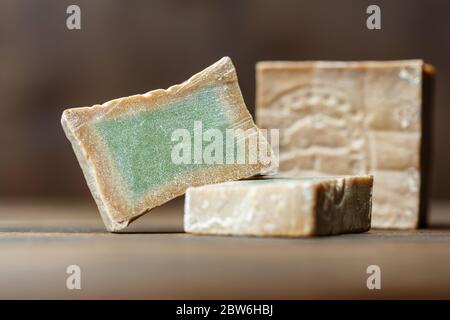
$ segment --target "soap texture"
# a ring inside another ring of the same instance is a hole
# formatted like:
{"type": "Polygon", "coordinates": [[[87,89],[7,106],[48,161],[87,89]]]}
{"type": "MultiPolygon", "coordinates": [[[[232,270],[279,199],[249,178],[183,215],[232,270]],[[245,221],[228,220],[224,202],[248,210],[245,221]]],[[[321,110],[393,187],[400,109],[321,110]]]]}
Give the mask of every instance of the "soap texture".
{"type": "MultiPolygon", "coordinates": [[[[151,91],[145,94],[121,98],[90,107],[75,108],[64,110],[61,120],[65,133],[72,145],[92,194],[96,202],[104,222],[109,231],[117,231],[123,229],[133,220],[155,207],[183,194],[188,187],[249,177],[260,173],[267,165],[260,162],[227,163],[223,162],[204,162],[203,153],[208,144],[202,135],[210,129],[220,133],[238,129],[258,135],[258,131],[245,105],[238,85],[236,72],[229,57],[225,57],[183,83],[169,88],[151,91]],[[173,152],[176,146],[183,146],[179,154],[188,155],[187,161],[174,161],[173,152]],[[172,136],[178,130],[183,130],[187,135],[172,136]],[[196,135],[200,134],[200,144],[196,143],[196,135]]],[[[266,143],[266,148],[271,149],[262,138],[256,148],[266,143]]],[[[248,147],[247,152],[255,152],[248,147]]]]}
{"type": "Polygon", "coordinates": [[[430,138],[430,122],[432,82],[434,69],[420,60],[403,60],[405,61],[363,62],[261,62],[257,64],[256,122],[261,128],[280,128],[279,153],[279,176],[299,176],[341,174],[347,175],[369,173],[374,175],[374,186],[372,227],[407,229],[423,226],[426,220],[426,202],[428,190],[428,165],[430,138]]]}
{"type": "Polygon", "coordinates": [[[189,188],[186,193],[184,227],[186,232],[198,234],[226,235],[275,236],[297,237],[302,236],[329,235],[347,233],[364,232],[370,230],[373,176],[368,175],[357,176],[284,178],[266,178],[262,179],[227,182],[213,185],[189,188]]]}

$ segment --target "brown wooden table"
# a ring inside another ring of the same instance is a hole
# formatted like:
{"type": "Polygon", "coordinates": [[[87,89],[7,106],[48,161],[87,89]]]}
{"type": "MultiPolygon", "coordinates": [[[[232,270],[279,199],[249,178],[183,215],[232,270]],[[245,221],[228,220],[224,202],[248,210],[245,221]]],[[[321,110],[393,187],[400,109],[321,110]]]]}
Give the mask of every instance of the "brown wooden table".
{"type": "Polygon", "coordinates": [[[304,239],[196,236],[182,233],[182,201],[176,201],[159,208],[138,220],[123,234],[106,233],[95,205],[66,202],[20,202],[0,203],[0,298],[129,299],[242,299],[308,299],[325,298],[362,299],[397,298],[450,298],[450,203],[432,203],[431,228],[412,231],[387,231],[373,230],[368,233],[304,239]],[[366,267],[373,264],[381,266],[381,290],[368,290],[366,286],[366,267]],[[81,267],[81,290],[67,290],[66,285],[66,267],[73,264],[81,267]]]}

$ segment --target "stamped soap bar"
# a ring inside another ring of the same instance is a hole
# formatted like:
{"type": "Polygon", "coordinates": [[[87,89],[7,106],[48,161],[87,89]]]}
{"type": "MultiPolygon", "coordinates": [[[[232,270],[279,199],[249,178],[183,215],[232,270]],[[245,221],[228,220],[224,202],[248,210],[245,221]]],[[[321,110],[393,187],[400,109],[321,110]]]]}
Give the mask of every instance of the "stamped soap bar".
{"type": "MultiPolygon", "coordinates": [[[[244,103],[238,84],[236,72],[230,59],[225,57],[181,84],[173,86],[165,90],[161,89],[152,91],[145,94],[116,99],[100,105],[64,110],[61,121],[65,132],[72,145],[92,194],[97,204],[105,225],[109,231],[117,231],[124,228],[133,220],[155,207],[183,194],[188,187],[239,179],[258,174],[268,165],[267,161],[244,161],[233,161],[237,156],[227,154],[225,158],[225,151],[234,152],[236,148],[224,142],[229,131],[238,133],[233,137],[239,140],[239,134],[244,137],[260,135],[244,103]]],[[[264,139],[259,139],[257,144],[247,147],[245,151],[249,154],[264,147],[270,149],[264,139]]]]}
{"type": "Polygon", "coordinates": [[[373,177],[368,175],[357,176],[286,178],[271,178],[228,182],[200,187],[189,188],[186,193],[184,227],[186,232],[198,234],[225,235],[278,236],[294,237],[363,232],[370,230],[371,216],[372,194],[373,177]]]}
{"type": "Polygon", "coordinates": [[[257,124],[263,128],[280,128],[280,176],[292,176],[369,173],[374,175],[374,187],[372,227],[385,228],[414,228],[424,225],[425,221],[428,178],[428,168],[432,78],[434,69],[420,60],[399,61],[329,62],[262,62],[257,65],[257,99],[256,114],[257,124]]]}

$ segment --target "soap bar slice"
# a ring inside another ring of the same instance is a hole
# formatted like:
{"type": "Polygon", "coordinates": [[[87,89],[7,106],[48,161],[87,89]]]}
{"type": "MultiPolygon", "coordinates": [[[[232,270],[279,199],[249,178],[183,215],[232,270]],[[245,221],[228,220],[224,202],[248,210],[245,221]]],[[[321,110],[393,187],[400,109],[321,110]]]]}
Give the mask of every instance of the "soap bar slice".
{"type": "Polygon", "coordinates": [[[284,176],[297,176],[370,173],[374,175],[374,190],[372,227],[408,229],[424,226],[426,219],[428,184],[428,164],[430,140],[430,126],[433,68],[420,60],[396,61],[329,62],[325,61],[307,62],[261,62],[257,64],[257,90],[256,121],[261,128],[280,128],[280,161],[279,175],[284,176]]]}
{"type": "MultiPolygon", "coordinates": [[[[236,72],[230,59],[225,57],[183,83],[164,90],[155,90],[145,94],[116,99],[100,105],[65,110],[61,120],[64,130],[73,147],[91,192],[97,204],[108,231],[117,231],[126,227],[130,222],[153,208],[183,194],[188,187],[249,177],[259,173],[267,166],[262,162],[227,163],[216,158],[217,162],[204,161],[205,132],[225,133],[227,129],[240,129],[244,132],[257,134],[257,129],[245,105],[238,85],[236,72]],[[173,153],[175,149],[177,157],[174,162],[173,153]]],[[[265,139],[260,139],[258,147],[263,146],[265,139]]],[[[249,153],[255,151],[248,148],[249,153]]]]}
{"type": "Polygon", "coordinates": [[[285,236],[290,237],[324,235],[363,232],[370,230],[373,177],[368,175],[357,176],[294,178],[273,178],[227,182],[219,184],[190,188],[186,192],[184,227],[186,232],[199,234],[245,235],[260,236],[285,236]]]}

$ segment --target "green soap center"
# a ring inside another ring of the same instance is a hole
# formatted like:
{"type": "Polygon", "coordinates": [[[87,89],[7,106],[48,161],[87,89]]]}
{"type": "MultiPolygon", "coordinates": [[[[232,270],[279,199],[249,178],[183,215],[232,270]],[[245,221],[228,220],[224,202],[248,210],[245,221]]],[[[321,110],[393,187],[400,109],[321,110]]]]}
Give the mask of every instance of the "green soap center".
{"type": "MultiPolygon", "coordinates": [[[[194,121],[202,121],[203,131],[212,128],[217,129],[224,133],[231,123],[230,116],[226,111],[219,93],[219,88],[209,87],[200,90],[196,93],[169,103],[154,110],[124,116],[114,119],[101,121],[96,124],[97,129],[106,141],[113,158],[128,187],[131,199],[135,200],[142,195],[168,183],[177,175],[183,172],[195,170],[205,166],[193,163],[187,164],[177,164],[172,161],[171,155],[173,146],[176,142],[171,141],[173,131],[177,129],[187,129],[191,134],[191,154],[194,154],[194,121]]],[[[203,147],[209,143],[202,142],[203,147]]]]}

